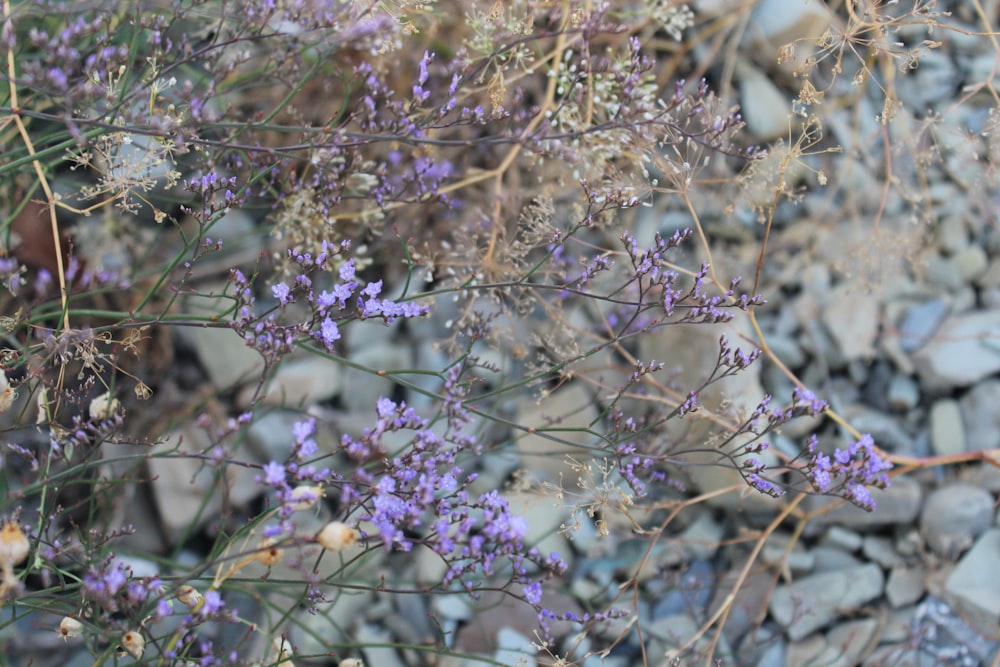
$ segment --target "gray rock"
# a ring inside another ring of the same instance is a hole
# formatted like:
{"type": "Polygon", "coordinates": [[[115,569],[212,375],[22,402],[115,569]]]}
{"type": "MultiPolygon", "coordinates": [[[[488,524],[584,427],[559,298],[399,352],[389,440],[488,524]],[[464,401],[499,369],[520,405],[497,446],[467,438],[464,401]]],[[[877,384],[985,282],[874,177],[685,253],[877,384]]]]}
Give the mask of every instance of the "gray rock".
{"type": "Polygon", "coordinates": [[[898,608],[915,603],[924,595],[926,573],[921,567],[895,567],[891,571],[886,584],[886,597],[893,608],[898,608]]]}
{"type": "Polygon", "coordinates": [[[996,573],[996,565],[1000,560],[1000,529],[991,529],[982,534],[971,549],[964,555],[946,581],[946,591],[955,597],[961,609],[975,621],[978,629],[989,636],[997,634],[997,620],[1000,616],[1000,578],[996,573]]]}
{"type": "Polygon", "coordinates": [[[815,517],[812,522],[816,528],[833,524],[839,524],[856,530],[887,525],[905,525],[913,521],[919,513],[922,502],[922,490],[918,482],[906,476],[893,479],[891,485],[885,489],[871,489],[871,494],[876,503],[875,511],[868,512],[837,499],[815,496],[807,499],[806,503],[813,510],[835,502],[841,506],[815,517]]]}
{"type": "Polygon", "coordinates": [[[1000,381],[992,379],[977,383],[959,402],[967,436],[967,451],[987,450],[1000,447],[1000,410],[995,409],[1000,403],[1000,381]]]}
{"type": "Polygon", "coordinates": [[[897,551],[892,539],[878,535],[870,535],[865,537],[862,549],[863,554],[869,562],[875,562],[885,568],[890,568],[900,566],[904,564],[904,560],[897,551]]]}
{"type": "MultiPolygon", "coordinates": [[[[913,636],[923,637],[920,649],[930,660],[922,661],[921,665],[954,665],[958,667],[975,667],[982,664],[991,653],[996,650],[997,642],[984,638],[992,635],[990,632],[984,632],[985,628],[974,628],[967,623],[962,613],[955,609],[947,602],[939,598],[928,596],[917,608],[914,614],[913,636]]],[[[996,615],[994,614],[989,624],[993,626],[995,634],[996,615]]],[[[995,564],[996,552],[990,555],[995,564]]]]}
{"type": "Polygon", "coordinates": [[[392,647],[393,641],[392,635],[382,627],[366,623],[359,628],[352,642],[360,645],[366,664],[381,667],[406,667],[396,650],[392,647]]]}
{"type": "Polygon", "coordinates": [[[902,374],[897,374],[890,380],[887,398],[891,408],[896,411],[905,412],[914,408],[918,404],[920,396],[918,384],[911,378],[902,374]]]}
{"type": "Polygon", "coordinates": [[[753,34],[760,37],[756,44],[757,50],[763,49],[760,55],[771,62],[776,58],[780,47],[792,42],[796,43],[795,63],[800,63],[813,52],[810,45],[826,31],[831,24],[832,16],[819,0],[800,0],[790,3],[783,0],[762,0],[754,5],[751,20],[753,34]]]}
{"type": "Polygon", "coordinates": [[[572,383],[557,390],[537,404],[530,400],[523,401],[515,421],[519,426],[535,429],[534,433],[518,434],[515,444],[515,449],[525,470],[537,481],[557,483],[561,482],[575,492],[579,471],[574,470],[567,457],[583,458],[588,450],[597,443],[597,435],[588,430],[591,423],[598,417],[598,407],[588,391],[578,383],[572,383]]]}
{"type": "Polygon", "coordinates": [[[871,359],[876,353],[875,343],[880,327],[880,306],[876,296],[845,287],[836,290],[822,312],[822,321],[846,361],[871,359]]]}
{"type": "Polygon", "coordinates": [[[813,632],[827,625],[839,617],[882,595],[884,583],[884,576],[880,567],[874,564],[867,564],[859,567],[817,574],[801,579],[789,585],[778,586],[768,606],[772,616],[785,630],[791,641],[801,640],[813,632]]]}
{"type": "Polygon", "coordinates": [[[887,451],[903,453],[912,453],[914,449],[914,439],[902,426],[899,419],[891,415],[860,405],[849,405],[841,410],[843,416],[858,432],[870,434],[878,446],[887,451]]]}
{"type": "Polygon", "coordinates": [[[907,308],[898,328],[898,337],[902,350],[906,352],[912,352],[917,350],[927,343],[948,315],[949,307],[943,299],[933,299],[907,308]]]}
{"type": "Polygon", "coordinates": [[[913,360],[924,387],[933,390],[944,390],[972,385],[1000,370],[1000,309],[951,316],[945,320],[932,339],[914,355],[913,360]]]}
{"type": "Polygon", "coordinates": [[[935,490],[928,496],[921,514],[920,525],[928,545],[934,552],[943,557],[953,557],[970,546],[977,537],[990,527],[993,519],[993,509],[994,501],[992,495],[984,489],[961,483],[955,483],[935,490]]]}
{"type": "Polygon", "coordinates": [[[984,274],[988,267],[988,258],[984,249],[979,245],[970,245],[952,257],[951,261],[954,266],[965,282],[974,282],[984,274]]]}
{"type": "Polygon", "coordinates": [[[759,141],[771,141],[787,134],[791,109],[791,97],[778,88],[768,76],[750,65],[738,66],[740,101],[743,116],[751,134],[759,141]]]}
{"type": "MultiPolygon", "coordinates": [[[[374,344],[361,348],[351,356],[351,362],[367,368],[343,368],[343,386],[350,389],[343,392],[341,399],[348,412],[359,413],[371,412],[380,397],[391,395],[395,385],[391,377],[378,376],[377,371],[391,371],[413,367],[411,353],[408,347],[388,342],[382,344],[374,344]]],[[[380,325],[370,322],[361,322],[367,328],[380,329],[380,325]]]]}
{"type": "Polygon", "coordinates": [[[806,667],[853,667],[858,665],[866,649],[875,643],[876,634],[879,630],[879,620],[874,618],[849,621],[837,625],[826,634],[826,644],[823,651],[807,663],[806,667]]]}
{"type": "MultiPolygon", "coordinates": [[[[308,358],[297,357],[282,362],[271,379],[264,388],[262,399],[265,404],[294,407],[311,405],[328,399],[340,394],[343,386],[344,369],[338,362],[310,354],[308,358]]],[[[248,405],[257,386],[249,386],[242,392],[238,402],[242,405],[248,405]]]]}
{"type": "MultiPolygon", "coordinates": [[[[166,436],[152,448],[148,463],[154,499],[167,536],[173,542],[218,516],[225,499],[227,507],[244,505],[262,493],[262,488],[253,480],[258,471],[252,467],[230,465],[214,468],[199,458],[184,457],[183,454],[200,455],[210,452],[214,444],[203,429],[190,423],[166,436]]],[[[245,447],[239,455],[240,460],[251,463],[260,463],[252,459],[245,447]]]]}
{"type": "Polygon", "coordinates": [[[942,399],[937,401],[932,405],[929,416],[931,445],[935,454],[941,456],[959,454],[967,451],[967,446],[964,422],[958,402],[950,399],[942,399]]]}
{"type": "Polygon", "coordinates": [[[854,552],[860,549],[863,544],[863,537],[857,533],[840,526],[834,525],[829,528],[824,535],[822,542],[823,545],[836,547],[848,552],[854,552]]]}

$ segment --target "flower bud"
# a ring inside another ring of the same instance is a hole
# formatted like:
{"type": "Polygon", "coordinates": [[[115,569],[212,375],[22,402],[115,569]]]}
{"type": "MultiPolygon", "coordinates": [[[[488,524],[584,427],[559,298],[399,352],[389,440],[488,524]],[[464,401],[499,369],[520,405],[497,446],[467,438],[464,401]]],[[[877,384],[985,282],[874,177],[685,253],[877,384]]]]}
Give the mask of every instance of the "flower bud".
{"type": "Polygon", "coordinates": [[[0,368],[0,413],[6,412],[10,409],[17,394],[15,390],[10,385],[5,372],[0,368]]]}
{"type": "Polygon", "coordinates": [[[269,567],[274,565],[280,562],[282,558],[282,551],[274,546],[278,542],[271,538],[263,538],[260,543],[257,551],[254,557],[259,563],[269,567]]]}
{"type": "Polygon", "coordinates": [[[203,595],[193,587],[189,585],[182,585],[177,589],[176,598],[188,607],[192,609],[196,607],[203,602],[203,595]]]}
{"type": "Polygon", "coordinates": [[[318,485],[300,485],[292,489],[288,505],[295,511],[301,511],[306,510],[314,506],[324,495],[323,488],[318,485]]]}
{"type": "Polygon", "coordinates": [[[27,557],[29,550],[29,541],[20,526],[15,522],[5,522],[0,529],[0,565],[11,567],[20,564],[27,557]]]}
{"type": "Polygon", "coordinates": [[[145,645],[145,640],[139,632],[133,631],[129,631],[121,638],[121,645],[124,650],[136,660],[140,660],[143,654],[145,645]]]}
{"type": "Polygon", "coordinates": [[[59,636],[65,641],[72,637],[77,637],[81,635],[84,627],[83,624],[74,618],[70,617],[64,617],[61,621],[56,631],[59,636]]]}
{"type": "Polygon", "coordinates": [[[315,539],[324,549],[333,552],[340,552],[354,544],[359,539],[359,534],[357,530],[340,521],[334,521],[327,524],[317,535],[315,539]]]}
{"type": "Polygon", "coordinates": [[[92,419],[97,420],[105,420],[113,418],[118,411],[121,403],[109,393],[111,392],[105,392],[92,400],[89,406],[89,414],[92,419]]]}

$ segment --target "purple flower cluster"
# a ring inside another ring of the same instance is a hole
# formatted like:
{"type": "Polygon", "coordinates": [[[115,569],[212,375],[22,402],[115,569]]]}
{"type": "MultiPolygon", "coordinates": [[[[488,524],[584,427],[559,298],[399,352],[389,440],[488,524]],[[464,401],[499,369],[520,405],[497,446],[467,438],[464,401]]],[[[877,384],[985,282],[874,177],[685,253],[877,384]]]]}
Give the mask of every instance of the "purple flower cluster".
{"type": "Polygon", "coordinates": [[[876,506],[868,487],[884,488],[891,484],[887,472],[894,466],[877,452],[872,437],[864,433],[860,439],[852,443],[846,448],[839,448],[834,451],[832,457],[819,450],[817,437],[813,436],[808,445],[808,451],[812,456],[803,469],[813,487],[821,493],[835,493],[862,508],[870,511],[876,506]]]}
{"type": "Polygon", "coordinates": [[[427,307],[410,301],[399,302],[381,298],[382,281],[378,280],[361,287],[353,259],[346,259],[338,268],[339,281],[320,291],[314,283],[329,273],[329,261],[347,251],[350,244],[346,241],[335,247],[325,241],[315,258],[311,253],[290,251],[289,256],[301,270],[290,283],[280,282],[270,285],[270,295],[278,304],[262,314],[256,313],[253,281],[237,269],[232,270],[231,278],[237,303],[237,312],[232,325],[243,337],[247,345],[256,349],[269,360],[274,361],[289,353],[299,341],[310,338],[320,343],[326,351],[332,352],[341,336],[341,323],[353,319],[381,319],[386,325],[400,318],[421,317],[429,312],[427,307]],[[309,318],[285,324],[282,316],[289,306],[304,300],[311,312],[309,318]]]}

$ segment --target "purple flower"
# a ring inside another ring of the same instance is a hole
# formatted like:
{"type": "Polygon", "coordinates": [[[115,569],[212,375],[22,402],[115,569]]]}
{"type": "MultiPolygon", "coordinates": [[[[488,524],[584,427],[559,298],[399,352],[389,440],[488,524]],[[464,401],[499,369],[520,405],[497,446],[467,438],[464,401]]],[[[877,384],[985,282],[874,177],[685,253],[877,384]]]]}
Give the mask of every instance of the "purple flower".
{"type": "Polygon", "coordinates": [[[199,614],[206,616],[219,613],[224,608],[224,603],[218,591],[213,590],[209,590],[204,593],[204,597],[202,605],[199,610],[199,614]]]}
{"type": "Polygon", "coordinates": [[[282,304],[287,304],[289,301],[290,293],[290,289],[285,283],[279,283],[272,286],[272,295],[282,304]]]}
{"type": "Polygon", "coordinates": [[[264,483],[273,487],[279,487],[285,484],[286,471],[284,466],[276,462],[272,461],[263,466],[264,478],[264,483]]]}
{"type": "Polygon", "coordinates": [[[323,320],[318,336],[328,350],[333,350],[336,342],[341,336],[337,323],[328,317],[323,320]]]}

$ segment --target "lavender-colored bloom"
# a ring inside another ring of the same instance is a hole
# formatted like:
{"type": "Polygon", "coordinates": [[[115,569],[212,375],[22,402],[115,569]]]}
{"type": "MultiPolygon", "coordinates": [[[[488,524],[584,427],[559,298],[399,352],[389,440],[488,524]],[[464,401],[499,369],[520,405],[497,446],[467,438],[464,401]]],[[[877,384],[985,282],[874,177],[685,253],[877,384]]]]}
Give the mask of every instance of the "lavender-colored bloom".
{"type": "Polygon", "coordinates": [[[224,603],[218,591],[213,590],[209,590],[204,593],[204,597],[202,605],[198,612],[202,615],[206,616],[219,613],[224,608],[224,603]]]}
{"type": "Polygon", "coordinates": [[[270,486],[277,487],[284,486],[286,479],[286,467],[272,460],[263,467],[264,477],[264,483],[270,486]]]}
{"type": "Polygon", "coordinates": [[[272,295],[282,304],[288,304],[291,292],[289,287],[282,282],[272,286],[272,295]]]}
{"type": "Polygon", "coordinates": [[[325,318],[321,325],[318,336],[328,350],[334,350],[335,342],[341,338],[339,328],[336,322],[329,318],[325,318]]]}

